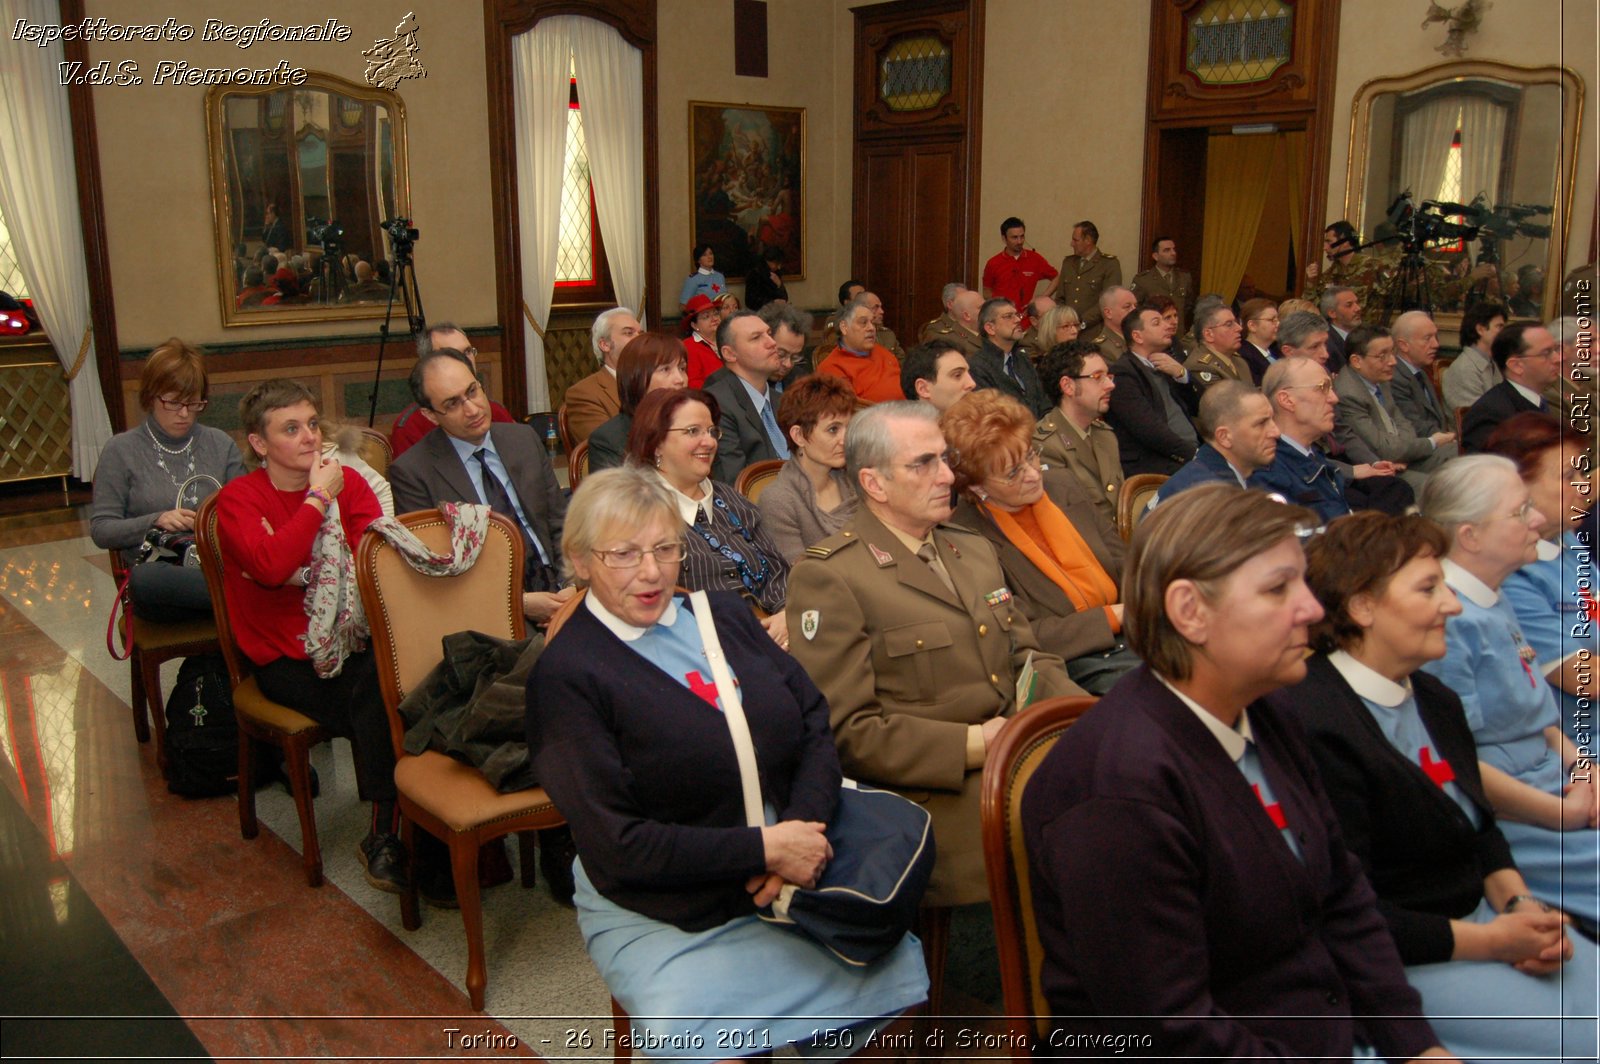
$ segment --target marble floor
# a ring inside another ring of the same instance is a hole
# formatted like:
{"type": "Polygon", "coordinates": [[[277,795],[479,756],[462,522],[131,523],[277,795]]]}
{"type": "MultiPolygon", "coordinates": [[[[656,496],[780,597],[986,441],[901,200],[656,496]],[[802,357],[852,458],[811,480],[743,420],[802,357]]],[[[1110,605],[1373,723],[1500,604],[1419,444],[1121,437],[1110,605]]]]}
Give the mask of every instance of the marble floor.
{"type": "MultiPolygon", "coordinates": [[[[472,1011],[464,990],[466,941],[457,913],[425,907],[419,931],[402,929],[397,898],[368,887],[355,856],[367,809],[357,801],[348,747],[341,741],[316,749],[313,760],[322,782],[316,812],[327,881],[319,890],[306,887],[298,858],[300,836],[292,800],[280,784],[259,793],[260,837],[242,840],[234,799],[185,800],[167,793],[151,745],[135,742],[129,707],[130,666],[109,656],[105,636],[113,586],[106,555],[88,539],[82,502],[21,514],[13,500],[0,499],[0,946],[0,1056],[45,1058],[248,1059],[418,1059],[536,1055],[550,1060],[608,1057],[609,997],[585,952],[571,911],[554,903],[544,886],[504,885],[485,893],[486,1011],[472,1011]]],[[[957,994],[950,1010],[991,1014],[947,1021],[994,1024],[991,1010],[957,994]]],[[[177,664],[163,676],[169,691],[177,664]]]]}

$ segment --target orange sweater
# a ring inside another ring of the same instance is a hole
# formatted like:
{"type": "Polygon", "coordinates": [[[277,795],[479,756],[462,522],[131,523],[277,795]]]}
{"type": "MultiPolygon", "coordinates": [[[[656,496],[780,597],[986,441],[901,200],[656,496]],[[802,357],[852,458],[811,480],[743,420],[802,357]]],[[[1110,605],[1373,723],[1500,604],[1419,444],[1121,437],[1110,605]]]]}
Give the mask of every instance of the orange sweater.
{"type": "Polygon", "coordinates": [[[836,347],[816,368],[817,372],[843,377],[851,383],[860,402],[865,405],[906,398],[901,388],[899,363],[891,351],[880,345],[875,345],[868,356],[863,358],[836,347]]]}

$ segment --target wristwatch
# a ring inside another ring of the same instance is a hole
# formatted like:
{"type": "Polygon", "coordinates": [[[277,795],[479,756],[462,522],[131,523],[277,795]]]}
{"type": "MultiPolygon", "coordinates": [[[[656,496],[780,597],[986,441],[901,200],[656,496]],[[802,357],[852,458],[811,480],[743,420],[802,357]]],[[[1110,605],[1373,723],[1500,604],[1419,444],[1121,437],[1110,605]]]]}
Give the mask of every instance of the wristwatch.
{"type": "Polygon", "coordinates": [[[1551,907],[1530,894],[1523,893],[1515,895],[1508,899],[1502,908],[1502,913],[1512,913],[1523,902],[1530,902],[1538,906],[1543,912],[1551,912],[1551,907]]]}

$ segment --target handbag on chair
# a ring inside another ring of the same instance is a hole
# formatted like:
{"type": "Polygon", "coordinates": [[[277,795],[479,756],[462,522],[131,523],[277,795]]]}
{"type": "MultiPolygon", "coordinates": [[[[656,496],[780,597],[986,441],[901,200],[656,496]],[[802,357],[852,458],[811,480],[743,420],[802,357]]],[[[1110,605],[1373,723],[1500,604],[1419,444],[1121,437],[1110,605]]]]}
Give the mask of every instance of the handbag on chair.
{"type": "MultiPolygon", "coordinates": [[[[844,963],[859,967],[868,965],[894,949],[912,927],[934,867],[935,847],[930,815],[923,807],[893,792],[866,787],[845,779],[826,836],[834,852],[815,888],[785,884],[773,904],[757,913],[764,920],[812,937],[844,963]]],[[[706,594],[697,590],[690,596],[714,682],[721,697],[739,765],[747,822],[752,827],[765,827],[755,752],[739,694],[721,647],[706,594]]]]}

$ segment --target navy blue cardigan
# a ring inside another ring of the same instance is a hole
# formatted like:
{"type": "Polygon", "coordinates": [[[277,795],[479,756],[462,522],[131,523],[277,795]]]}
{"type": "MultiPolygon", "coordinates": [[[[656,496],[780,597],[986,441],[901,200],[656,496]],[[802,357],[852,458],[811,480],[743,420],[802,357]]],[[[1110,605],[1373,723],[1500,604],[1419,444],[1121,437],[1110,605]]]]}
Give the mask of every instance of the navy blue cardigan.
{"type": "MultiPolygon", "coordinates": [[[[724,715],[621,641],[585,607],[579,607],[542,655],[528,681],[527,730],[530,752],[540,780],[570,825],[585,870],[599,893],[619,905],[686,930],[702,930],[754,912],[745,880],[766,870],[760,830],[746,826],[738,766],[724,715]]],[[[831,821],[842,776],[824,698],[795,659],[775,645],[738,595],[714,592],[710,595],[717,631],[740,690],[755,747],[764,799],[777,808],[780,820],[831,821]]]]}

